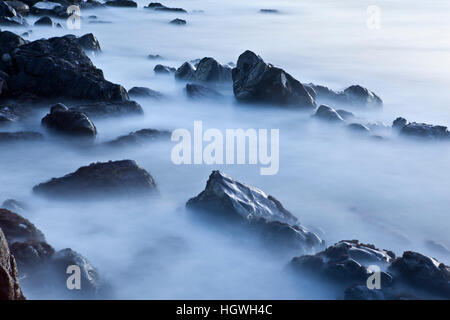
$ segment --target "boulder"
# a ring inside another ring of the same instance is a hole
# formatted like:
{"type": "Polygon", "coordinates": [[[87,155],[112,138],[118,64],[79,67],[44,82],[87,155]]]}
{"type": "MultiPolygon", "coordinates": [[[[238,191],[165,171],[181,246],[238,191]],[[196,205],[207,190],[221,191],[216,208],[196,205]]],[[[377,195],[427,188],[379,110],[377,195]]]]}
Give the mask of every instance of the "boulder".
{"type": "Polygon", "coordinates": [[[190,80],[195,72],[195,68],[194,67],[191,63],[187,62],[185,62],[176,70],[175,74],[175,78],[181,80],[190,80]]]}
{"type": "Polygon", "coordinates": [[[7,242],[1,228],[0,229],[0,300],[24,300],[25,298],[20,287],[19,283],[19,279],[18,272],[15,259],[13,255],[11,255],[7,242]]]}
{"type": "Polygon", "coordinates": [[[130,7],[137,8],[137,3],[131,0],[110,0],[112,1],[107,1],[104,3],[106,6],[115,7],[130,7]]]}
{"type": "Polygon", "coordinates": [[[363,87],[359,85],[352,85],[344,90],[344,93],[348,99],[351,104],[365,109],[372,109],[376,110],[383,107],[383,103],[380,97],[379,97],[374,93],[363,87]]]}
{"type": "Polygon", "coordinates": [[[83,137],[88,137],[93,138],[96,136],[97,132],[96,128],[92,121],[84,113],[70,109],[70,110],[64,105],[59,103],[59,104],[52,106],[49,114],[46,115],[42,120],[42,125],[51,130],[69,135],[83,137]]]}
{"type": "Polygon", "coordinates": [[[13,212],[17,212],[21,213],[25,212],[29,210],[27,205],[21,202],[14,199],[6,199],[2,204],[0,208],[6,209],[13,212]]]}
{"type": "Polygon", "coordinates": [[[74,39],[80,46],[82,48],[85,50],[95,52],[101,52],[101,47],[99,42],[97,39],[91,32],[80,37],[75,37],[75,39],[74,39]]]}
{"type": "Polygon", "coordinates": [[[163,139],[169,139],[172,133],[168,131],[164,131],[153,129],[142,129],[135,132],[132,132],[126,135],[121,136],[107,143],[108,145],[113,146],[119,146],[138,145],[142,145],[147,142],[163,139]]]}
{"type": "Polygon", "coordinates": [[[150,54],[146,57],[150,60],[159,60],[163,59],[163,57],[157,54],[150,54]]]}
{"type": "Polygon", "coordinates": [[[127,115],[142,115],[143,111],[142,107],[135,101],[106,101],[102,102],[98,102],[79,104],[72,107],[70,109],[86,114],[90,118],[96,118],[113,117],[127,115]]]}
{"type": "Polygon", "coordinates": [[[23,16],[28,14],[30,10],[29,6],[23,2],[15,0],[11,1],[3,1],[17,12],[16,13],[23,16]]]}
{"type": "Polygon", "coordinates": [[[352,123],[347,126],[347,127],[351,132],[360,133],[366,134],[370,132],[370,129],[366,126],[362,124],[358,123],[352,123]]]}
{"type": "Polygon", "coordinates": [[[119,161],[97,162],[80,168],[74,172],[59,178],[54,178],[49,181],[36,185],[33,189],[35,194],[63,199],[74,199],[79,198],[84,200],[87,198],[123,196],[127,197],[144,194],[153,194],[156,190],[156,185],[153,177],[133,160],[123,160],[119,161]]]}
{"type": "Polygon", "coordinates": [[[213,171],[210,176],[205,189],[198,195],[187,202],[186,207],[190,210],[202,214],[208,220],[243,225],[247,229],[252,230],[259,234],[268,245],[277,247],[294,248],[298,250],[310,252],[322,246],[323,242],[318,236],[301,225],[296,217],[282,206],[278,200],[271,196],[266,194],[261,190],[241,183],[219,171],[213,171]]]}
{"type": "Polygon", "coordinates": [[[450,139],[450,133],[446,126],[435,125],[422,123],[410,122],[403,118],[399,116],[393,123],[392,128],[398,132],[403,136],[413,137],[417,138],[426,139],[446,140],[450,139]]]}
{"type": "Polygon", "coordinates": [[[261,13],[265,13],[274,14],[279,13],[279,10],[275,9],[260,9],[259,12],[261,13]]]}
{"type": "Polygon", "coordinates": [[[315,118],[331,122],[341,122],[345,121],[343,119],[335,109],[326,105],[321,105],[317,110],[313,116],[315,118]]]}
{"type": "Polygon", "coordinates": [[[185,88],[187,93],[188,97],[193,98],[215,98],[220,97],[223,95],[222,94],[215,90],[205,86],[197,84],[188,83],[185,88]]]}
{"type": "MultiPolygon", "coordinates": [[[[89,100],[124,101],[129,99],[125,89],[121,86],[105,80],[102,71],[94,66],[77,42],[69,37],[56,37],[48,39],[42,39],[27,43],[22,39],[12,39],[10,35],[5,37],[11,40],[8,47],[11,63],[6,65],[5,71],[9,74],[8,84],[11,95],[18,96],[29,94],[44,98],[59,98],[89,100]],[[19,44],[13,49],[12,44],[19,44]]],[[[0,43],[2,42],[4,31],[0,35],[0,43]]]]}
{"type": "Polygon", "coordinates": [[[154,72],[160,74],[166,74],[175,73],[176,71],[176,69],[172,67],[166,66],[159,64],[157,64],[154,68],[154,72]]]}
{"type": "Polygon", "coordinates": [[[13,26],[24,26],[28,25],[26,21],[11,5],[4,1],[0,1],[0,25],[13,26]]]}
{"type": "Polygon", "coordinates": [[[406,125],[407,125],[408,121],[405,118],[399,117],[393,121],[392,128],[400,132],[402,128],[406,125]]]}
{"type": "Polygon", "coordinates": [[[46,16],[40,18],[33,24],[36,26],[44,26],[53,27],[54,25],[54,24],[50,17],[46,16]]]}
{"type": "Polygon", "coordinates": [[[214,59],[209,57],[204,57],[206,58],[201,59],[196,67],[196,69],[190,80],[192,81],[205,82],[226,82],[231,81],[231,68],[226,65],[222,65],[214,59]]]}
{"type": "Polygon", "coordinates": [[[64,19],[69,17],[70,15],[71,14],[67,13],[67,9],[68,5],[63,5],[59,3],[55,2],[47,1],[40,1],[31,6],[30,11],[33,15],[44,16],[50,16],[52,17],[64,19]]]}
{"type": "Polygon", "coordinates": [[[261,57],[250,51],[246,51],[239,57],[236,68],[232,69],[233,88],[234,94],[237,100],[247,102],[267,103],[271,104],[309,109],[315,108],[315,101],[301,83],[283,70],[266,63],[261,57]]]}
{"type": "Polygon", "coordinates": [[[342,109],[339,109],[335,111],[339,114],[339,116],[345,120],[349,120],[355,118],[355,115],[351,112],[350,112],[342,109]]]}
{"type": "Polygon", "coordinates": [[[43,140],[43,136],[41,133],[29,131],[21,131],[17,132],[0,132],[0,144],[10,143],[21,142],[31,142],[43,140]]]}
{"type": "Polygon", "coordinates": [[[4,59],[5,60],[3,56],[7,53],[10,59],[10,57],[9,53],[15,49],[23,45],[28,43],[29,42],[25,40],[19,36],[12,32],[8,31],[0,31],[0,53],[2,56],[2,62],[0,62],[0,69],[2,69],[1,66],[5,63],[4,59]]]}
{"type": "Polygon", "coordinates": [[[29,221],[18,214],[13,212],[6,209],[0,209],[0,227],[3,231],[8,243],[20,242],[33,241],[45,241],[45,238],[42,232],[38,229],[29,221]]]}
{"type": "Polygon", "coordinates": [[[170,21],[169,23],[175,25],[180,25],[178,26],[185,25],[187,24],[186,20],[181,19],[177,18],[175,19],[170,21]]]}
{"type": "Polygon", "coordinates": [[[144,6],[145,9],[150,9],[155,11],[168,12],[186,13],[187,12],[185,9],[179,8],[171,8],[164,5],[160,3],[151,3],[147,6],[144,6]]]}
{"type": "Polygon", "coordinates": [[[161,99],[164,97],[162,93],[159,92],[146,87],[133,87],[128,91],[128,95],[131,97],[140,97],[144,98],[161,99]]]}

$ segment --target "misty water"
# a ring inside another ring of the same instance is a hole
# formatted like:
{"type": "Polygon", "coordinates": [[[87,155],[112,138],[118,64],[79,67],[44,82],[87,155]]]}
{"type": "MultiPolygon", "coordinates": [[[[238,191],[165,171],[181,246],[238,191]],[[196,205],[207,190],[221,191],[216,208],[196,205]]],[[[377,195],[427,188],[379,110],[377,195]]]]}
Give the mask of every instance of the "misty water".
{"type": "MultiPolygon", "coordinates": [[[[406,250],[415,250],[435,257],[448,264],[450,258],[424,245],[428,239],[450,247],[448,208],[450,204],[450,152],[448,144],[408,141],[394,137],[385,141],[365,139],[351,135],[342,129],[311,121],[310,114],[264,106],[243,106],[235,102],[231,87],[222,89],[225,97],[206,101],[189,100],[183,90],[185,83],[175,81],[174,76],[161,76],[152,72],[156,63],[177,67],[186,61],[204,57],[213,57],[223,63],[236,62],[239,54],[250,48],[266,61],[281,67],[302,82],[322,84],[338,90],[357,83],[377,93],[384,101],[384,111],[364,114],[355,110],[356,115],[388,125],[399,115],[413,121],[450,125],[450,41],[446,34],[450,31],[449,2],[433,1],[434,6],[422,1],[376,1],[381,11],[381,29],[375,30],[366,27],[367,8],[373,1],[247,1],[165,0],[163,5],[186,8],[190,14],[156,13],[141,8],[149,2],[138,1],[139,8],[112,8],[82,11],[81,30],[34,28],[29,40],[72,33],[79,36],[92,31],[101,44],[102,53],[89,58],[105,73],[105,78],[124,87],[143,86],[162,92],[167,98],[162,100],[136,99],[144,109],[144,116],[94,120],[98,131],[97,144],[143,128],[172,130],[178,128],[192,130],[194,120],[202,120],[205,128],[280,129],[280,170],[275,176],[262,176],[255,165],[173,165],[170,156],[174,143],[163,141],[127,148],[78,148],[66,142],[49,138],[47,142],[0,147],[0,200],[12,198],[25,202],[32,209],[23,215],[45,233],[48,242],[57,249],[69,247],[84,255],[112,285],[114,298],[127,299],[235,298],[296,299],[335,298],[336,294],[325,283],[304,279],[293,279],[285,273],[285,267],[292,257],[267,251],[245,237],[232,237],[192,221],[183,209],[186,201],[203,190],[211,170],[218,169],[247,184],[256,186],[279,199],[305,225],[318,232],[328,245],[343,239],[357,239],[400,254],[406,250]],[[43,199],[31,194],[32,187],[53,177],[60,177],[92,162],[133,158],[155,178],[159,191],[157,198],[65,202],[43,199]],[[184,27],[171,25],[167,22],[178,17],[188,20],[184,27]],[[89,24],[89,14],[111,23],[89,24]],[[276,8],[280,14],[260,14],[260,8],[276,8]],[[148,60],[148,54],[160,54],[165,60],[148,60]]],[[[15,131],[21,129],[41,131],[40,120],[48,110],[39,110],[34,118],[7,130],[15,131]]],[[[24,288],[25,296],[31,299],[43,297],[37,288],[24,288]]],[[[28,29],[10,29],[16,32],[28,29]]]]}

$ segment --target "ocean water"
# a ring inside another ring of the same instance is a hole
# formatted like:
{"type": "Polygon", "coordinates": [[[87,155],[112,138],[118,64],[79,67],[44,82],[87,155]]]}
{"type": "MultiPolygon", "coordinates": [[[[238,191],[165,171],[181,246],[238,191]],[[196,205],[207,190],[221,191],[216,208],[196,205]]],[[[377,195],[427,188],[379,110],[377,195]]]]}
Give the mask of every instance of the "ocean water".
{"type": "MultiPolygon", "coordinates": [[[[186,201],[204,189],[210,171],[219,169],[245,183],[256,186],[277,198],[307,226],[318,231],[328,245],[343,239],[358,239],[401,254],[404,250],[416,250],[449,263],[450,257],[425,247],[425,241],[432,240],[450,247],[448,210],[450,206],[450,153],[448,145],[436,143],[429,144],[392,138],[385,141],[369,140],[349,135],[344,130],[311,121],[309,114],[263,106],[243,106],[234,101],[231,86],[223,88],[224,98],[195,102],[185,97],[184,85],[172,77],[154,74],[153,69],[157,63],[177,67],[184,62],[203,57],[213,57],[222,63],[235,62],[241,53],[249,48],[267,61],[283,68],[302,82],[322,84],[338,90],[353,84],[363,85],[378,94],[384,101],[383,111],[374,113],[355,111],[356,115],[388,125],[399,115],[413,121],[450,125],[450,56],[449,21],[445,13],[450,9],[447,1],[395,1],[345,1],[247,1],[167,0],[163,4],[187,9],[189,14],[157,13],[142,8],[148,2],[138,1],[139,8],[112,8],[82,11],[81,30],[34,28],[29,40],[72,33],[78,35],[93,32],[100,42],[103,53],[90,56],[95,65],[103,70],[106,78],[129,89],[134,86],[145,86],[161,92],[167,97],[163,100],[137,99],[144,109],[144,116],[95,120],[98,131],[97,144],[143,128],[173,130],[177,128],[192,130],[194,121],[201,120],[205,128],[232,129],[280,129],[280,170],[275,176],[261,176],[256,165],[173,165],[170,156],[173,143],[160,141],[140,147],[109,149],[98,147],[84,149],[50,139],[44,144],[7,146],[0,149],[0,199],[15,198],[28,204],[33,209],[24,215],[43,231],[49,243],[57,249],[70,247],[87,257],[113,287],[115,299],[263,298],[270,299],[333,299],[337,295],[327,283],[306,279],[293,279],[286,274],[285,267],[291,257],[274,254],[253,243],[243,235],[238,239],[192,222],[183,209],[186,201]],[[38,198],[30,191],[35,184],[66,174],[92,162],[133,158],[155,178],[160,194],[158,198],[65,203],[38,198]],[[379,28],[372,28],[367,9],[374,4],[379,8],[379,28]],[[174,18],[187,19],[187,26],[179,27],[167,23],[174,18]],[[88,23],[90,14],[110,23],[97,24],[88,23]],[[280,14],[261,14],[260,8],[276,8],[280,14]],[[164,60],[148,60],[148,54],[160,54],[164,60]]],[[[40,110],[36,117],[8,130],[25,129],[42,131],[39,120],[48,110],[40,110]]],[[[43,297],[37,288],[23,288],[30,299],[43,297]]],[[[28,29],[4,28],[20,32],[28,29]]]]}

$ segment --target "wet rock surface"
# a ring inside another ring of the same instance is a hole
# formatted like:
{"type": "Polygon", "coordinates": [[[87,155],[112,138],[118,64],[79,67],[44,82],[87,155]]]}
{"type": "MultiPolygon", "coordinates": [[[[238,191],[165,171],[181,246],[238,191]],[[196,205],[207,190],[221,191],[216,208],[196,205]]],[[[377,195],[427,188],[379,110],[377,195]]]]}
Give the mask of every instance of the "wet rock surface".
{"type": "Polygon", "coordinates": [[[270,64],[265,63],[263,59],[251,51],[247,51],[240,55],[236,67],[232,70],[233,88],[234,94],[237,100],[245,102],[256,102],[310,109],[315,108],[315,103],[313,98],[300,82],[287,73],[282,69],[275,67],[270,64]]]}
{"type": "Polygon", "coordinates": [[[315,234],[302,226],[294,215],[285,209],[279,201],[273,197],[254,187],[248,186],[239,182],[219,171],[213,171],[210,176],[205,189],[197,196],[189,200],[186,204],[187,208],[203,214],[206,219],[214,221],[242,224],[248,229],[258,233],[267,244],[283,247],[290,247],[309,252],[321,247],[323,244],[322,240],[315,234]]]}
{"type": "Polygon", "coordinates": [[[153,194],[156,190],[156,185],[153,177],[133,160],[119,160],[121,161],[98,162],[80,168],[74,172],[66,175],[60,178],[54,178],[49,181],[36,185],[32,190],[37,194],[44,196],[65,199],[86,199],[94,197],[100,197],[144,195],[153,194]]]}

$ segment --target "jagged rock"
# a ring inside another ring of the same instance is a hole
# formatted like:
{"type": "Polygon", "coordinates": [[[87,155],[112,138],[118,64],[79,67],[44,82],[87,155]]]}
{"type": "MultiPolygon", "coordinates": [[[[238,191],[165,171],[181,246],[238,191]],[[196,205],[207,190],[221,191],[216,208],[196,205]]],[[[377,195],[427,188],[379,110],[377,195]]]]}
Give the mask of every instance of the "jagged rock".
{"type": "Polygon", "coordinates": [[[256,102],[287,106],[291,106],[310,109],[315,107],[315,101],[300,82],[284,71],[284,70],[265,63],[263,59],[251,51],[247,51],[240,55],[237,65],[232,71],[233,89],[236,99],[247,102],[256,102]]]}
{"type": "Polygon", "coordinates": [[[43,17],[37,20],[34,24],[36,26],[44,26],[53,27],[54,25],[54,24],[50,17],[46,16],[43,17]]]}
{"type": "Polygon", "coordinates": [[[6,240],[1,228],[0,229],[0,300],[24,300],[25,298],[20,287],[19,282],[18,272],[14,256],[10,254],[9,248],[6,240]]]}
{"type": "Polygon", "coordinates": [[[3,1],[0,1],[0,25],[13,26],[26,26],[27,24],[26,20],[18,13],[16,11],[12,6],[7,3],[3,1]]]}
{"type": "Polygon", "coordinates": [[[133,87],[128,91],[128,95],[131,97],[142,97],[156,99],[161,99],[164,97],[162,93],[159,92],[146,87],[133,87]]]}
{"type": "Polygon", "coordinates": [[[400,281],[404,284],[418,288],[420,290],[425,291],[445,299],[450,299],[450,267],[444,264],[439,262],[435,259],[426,256],[416,252],[408,251],[403,253],[402,257],[399,257],[392,262],[388,269],[400,281]]]}
{"type": "Polygon", "coordinates": [[[80,168],[76,171],[59,178],[54,178],[48,181],[35,186],[33,190],[36,194],[63,199],[72,198],[82,198],[83,200],[87,198],[119,196],[131,196],[141,194],[150,194],[156,192],[156,185],[153,177],[133,160],[122,160],[120,161],[98,162],[80,168]]]}
{"type": "Polygon", "coordinates": [[[17,14],[23,15],[27,15],[29,13],[30,9],[28,5],[20,1],[15,0],[13,1],[3,1],[15,10],[17,14]]]}
{"type": "Polygon", "coordinates": [[[40,1],[31,6],[30,11],[32,14],[37,15],[51,16],[57,18],[67,18],[71,15],[66,10],[68,5],[63,5],[59,3],[55,2],[47,1],[40,1]]]}
{"type": "Polygon", "coordinates": [[[135,101],[118,101],[114,102],[104,101],[105,102],[100,102],[80,104],[72,107],[71,109],[86,114],[89,118],[93,118],[112,117],[126,115],[142,115],[143,111],[142,107],[135,101]]]}
{"type": "Polygon", "coordinates": [[[179,79],[180,80],[190,80],[195,72],[195,68],[194,67],[191,63],[187,62],[185,62],[176,70],[175,74],[175,78],[179,79]]]}
{"type": "Polygon", "coordinates": [[[177,18],[175,19],[170,21],[169,23],[175,25],[180,25],[178,26],[185,25],[187,24],[186,20],[181,19],[177,18]]]}
{"type": "Polygon", "coordinates": [[[226,65],[222,65],[212,58],[206,57],[201,59],[196,66],[195,72],[192,73],[190,78],[184,77],[185,80],[188,80],[202,82],[224,82],[231,81],[231,68],[226,65]]]}
{"type": "Polygon", "coordinates": [[[382,108],[383,104],[382,99],[374,93],[363,87],[359,85],[353,85],[344,90],[344,93],[348,98],[351,103],[356,106],[360,106],[367,109],[377,109],[382,108]]]}
{"type": "Polygon", "coordinates": [[[131,0],[111,0],[113,1],[108,1],[104,3],[106,6],[115,7],[130,7],[137,8],[137,3],[131,0]]]}
{"type": "Polygon", "coordinates": [[[42,232],[38,229],[29,221],[18,214],[10,211],[6,209],[0,209],[0,229],[2,229],[8,243],[18,242],[33,241],[45,241],[45,238],[42,232]]]}
{"type": "MultiPolygon", "coordinates": [[[[100,44],[98,40],[91,32],[80,37],[73,36],[73,40],[79,44],[81,48],[88,51],[97,52],[101,52],[101,48],[100,44]]],[[[67,35],[64,37],[68,37],[73,35],[67,35]]]]}
{"type": "Polygon", "coordinates": [[[155,73],[164,74],[168,74],[176,72],[176,69],[172,67],[166,66],[159,64],[158,64],[154,67],[154,71],[155,73]]]}
{"type": "Polygon", "coordinates": [[[392,127],[397,131],[403,136],[416,137],[414,138],[445,140],[450,138],[450,133],[446,126],[434,125],[429,124],[412,122],[408,123],[406,119],[400,117],[393,121],[392,127]]]}
{"type": "Polygon", "coordinates": [[[187,208],[201,214],[207,219],[213,221],[217,220],[229,223],[238,223],[259,234],[268,245],[292,248],[308,252],[312,251],[323,246],[323,241],[315,234],[299,224],[298,220],[293,214],[286,210],[278,200],[273,197],[254,187],[248,186],[237,181],[219,171],[213,171],[210,176],[205,189],[197,196],[189,200],[186,204],[187,208]]]}
{"type": "Polygon", "coordinates": [[[188,83],[186,86],[186,92],[189,97],[194,98],[213,98],[222,96],[222,94],[215,90],[201,85],[188,83]]]}
{"type": "Polygon", "coordinates": [[[333,108],[326,105],[320,105],[313,117],[314,117],[318,119],[333,122],[341,122],[344,120],[343,119],[333,108]]]}
{"type": "Polygon", "coordinates": [[[65,105],[59,103],[59,104],[52,106],[49,114],[46,115],[42,120],[42,125],[49,129],[62,133],[69,135],[94,138],[97,134],[96,128],[92,121],[83,113],[73,110],[68,109],[65,105]]]}
{"type": "Polygon", "coordinates": [[[108,145],[113,146],[137,145],[142,145],[146,142],[153,141],[160,139],[169,138],[171,134],[169,131],[162,131],[154,129],[142,129],[135,132],[132,132],[126,135],[117,138],[109,142],[108,141],[108,145]]]}
{"type": "Polygon", "coordinates": [[[43,139],[43,135],[41,133],[29,131],[22,131],[18,132],[0,132],[0,144],[18,142],[26,142],[39,141],[43,139]]]}
{"type": "Polygon", "coordinates": [[[184,13],[188,12],[184,9],[180,8],[171,8],[164,5],[160,3],[151,3],[147,6],[144,6],[144,8],[149,9],[156,11],[171,12],[184,13]]]}
{"type": "MultiPolygon", "coordinates": [[[[8,48],[11,62],[4,70],[9,74],[8,83],[9,89],[12,95],[19,96],[26,94],[31,94],[45,98],[60,98],[90,100],[125,101],[129,99],[125,89],[121,86],[110,82],[104,79],[103,72],[95,67],[79,45],[69,37],[55,37],[47,40],[43,39],[27,43],[22,39],[12,39],[8,48]],[[12,49],[11,43],[20,45],[12,49]]],[[[0,35],[0,44],[2,41],[4,31],[0,35]]],[[[11,40],[11,35],[5,36],[11,40]]]]}
{"type": "MultiPolygon", "coordinates": [[[[31,240],[21,242],[12,242],[10,246],[12,252],[16,259],[17,264],[20,271],[21,276],[24,276],[33,278],[33,273],[41,273],[46,267],[46,265],[50,260],[52,256],[55,252],[54,248],[50,246],[47,242],[43,241],[31,240]]],[[[34,281],[42,281],[41,277],[34,276],[34,281]]]]}

